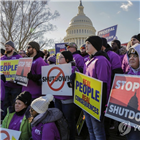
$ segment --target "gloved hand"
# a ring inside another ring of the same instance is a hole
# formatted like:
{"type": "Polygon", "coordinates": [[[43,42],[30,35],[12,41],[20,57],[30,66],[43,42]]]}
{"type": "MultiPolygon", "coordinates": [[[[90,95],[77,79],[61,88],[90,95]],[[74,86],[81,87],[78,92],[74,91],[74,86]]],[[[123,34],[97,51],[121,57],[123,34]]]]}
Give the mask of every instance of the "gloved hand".
{"type": "Polygon", "coordinates": [[[70,77],[70,81],[68,82],[67,83],[68,87],[73,88],[74,86],[74,82],[76,74],[74,73],[72,73],[70,77]]]}
{"type": "Polygon", "coordinates": [[[27,75],[27,77],[28,79],[32,79],[33,76],[31,70],[27,75]]]}

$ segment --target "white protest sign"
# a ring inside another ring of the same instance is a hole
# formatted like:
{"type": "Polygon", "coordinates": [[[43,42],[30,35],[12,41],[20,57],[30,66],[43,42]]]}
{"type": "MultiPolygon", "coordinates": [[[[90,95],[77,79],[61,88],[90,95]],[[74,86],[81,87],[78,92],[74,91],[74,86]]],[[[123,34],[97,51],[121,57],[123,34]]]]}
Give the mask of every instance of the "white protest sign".
{"type": "Polygon", "coordinates": [[[18,131],[4,128],[0,128],[0,134],[1,140],[18,140],[20,136],[21,132],[22,131],[18,131]]]}
{"type": "Polygon", "coordinates": [[[71,64],[69,63],[67,64],[52,65],[46,66],[42,66],[42,94],[50,94],[55,95],[68,96],[72,96],[72,88],[69,88],[67,84],[70,80],[70,76],[72,72],[71,64]]]}

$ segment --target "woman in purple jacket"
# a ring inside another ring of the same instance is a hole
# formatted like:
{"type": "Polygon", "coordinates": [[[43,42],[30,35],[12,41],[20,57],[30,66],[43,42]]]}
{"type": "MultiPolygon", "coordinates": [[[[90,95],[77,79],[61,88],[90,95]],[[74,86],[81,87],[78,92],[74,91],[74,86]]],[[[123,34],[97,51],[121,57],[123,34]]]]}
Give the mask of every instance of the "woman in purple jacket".
{"type": "MultiPolygon", "coordinates": [[[[140,44],[135,44],[137,45],[132,46],[127,53],[130,67],[129,71],[126,73],[132,75],[136,75],[140,76],[140,44]]],[[[131,130],[126,136],[128,140],[140,140],[140,132],[139,130],[132,127],[131,130]]]]}
{"type": "MultiPolygon", "coordinates": [[[[70,136],[69,140],[70,139],[74,140],[75,138],[75,131],[76,127],[75,118],[75,106],[73,102],[73,96],[54,96],[55,98],[55,107],[61,110],[68,122],[70,131],[70,136]]],[[[72,73],[75,73],[75,69],[76,70],[78,71],[77,67],[76,67],[74,62],[73,61],[73,57],[70,51],[62,51],[59,57],[59,64],[71,63],[72,65],[72,73]]]]}
{"type": "Polygon", "coordinates": [[[55,123],[55,121],[61,118],[63,114],[62,113],[59,109],[55,108],[49,108],[48,110],[48,107],[50,103],[53,99],[53,95],[49,94],[48,95],[40,97],[34,100],[31,104],[30,112],[31,116],[31,120],[32,134],[32,139],[35,140],[60,140],[60,135],[57,127],[55,123]]]}

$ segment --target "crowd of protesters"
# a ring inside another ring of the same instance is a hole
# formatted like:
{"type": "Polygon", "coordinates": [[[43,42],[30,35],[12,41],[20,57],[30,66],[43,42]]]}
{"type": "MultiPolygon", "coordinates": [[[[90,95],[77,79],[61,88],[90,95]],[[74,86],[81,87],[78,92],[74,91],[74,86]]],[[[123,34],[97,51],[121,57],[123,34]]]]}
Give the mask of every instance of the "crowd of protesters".
{"type": "MultiPolygon", "coordinates": [[[[15,47],[14,43],[11,41],[7,41],[5,44],[5,50],[1,48],[1,60],[13,60],[18,59],[24,57],[33,57],[31,69],[27,76],[29,80],[27,86],[24,86],[14,83],[14,80],[6,81],[5,75],[1,73],[1,113],[2,127],[14,130],[21,131],[20,139],[27,140],[60,140],[61,136],[59,131],[55,123],[58,119],[64,116],[68,123],[69,131],[69,140],[75,140],[76,132],[76,120],[82,109],[74,104],[73,99],[74,91],[72,96],[60,96],[62,95],[54,96],[51,94],[46,95],[42,95],[41,89],[42,89],[41,71],[41,67],[56,64],[56,55],[50,55],[49,51],[45,50],[41,51],[40,46],[37,42],[33,41],[29,42],[26,47],[26,50],[21,50],[17,53],[14,51],[15,47]]],[[[80,52],[76,43],[72,42],[65,45],[67,50],[61,52],[59,58],[59,64],[71,63],[71,71],[72,73],[70,77],[71,81],[68,83],[68,87],[74,89],[75,71],[79,72],[96,79],[100,80],[104,83],[105,89],[105,110],[109,98],[110,92],[115,74],[121,74],[140,75],[140,34],[131,37],[130,41],[126,47],[121,46],[121,42],[118,40],[112,40],[111,45],[107,42],[106,38],[102,38],[98,36],[90,36],[85,40],[85,44],[80,47],[80,52]]],[[[109,139],[109,131],[110,127],[114,126],[114,120],[107,117],[105,117],[100,121],[97,120],[85,111],[83,111],[86,120],[86,124],[89,135],[89,140],[104,140],[109,139]]],[[[136,130],[136,131],[132,128],[130,132],[126,136],[127,139],[131,140],[140,140],[140,131],[136,130]]]]}

